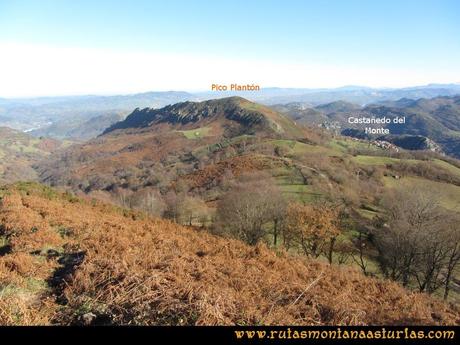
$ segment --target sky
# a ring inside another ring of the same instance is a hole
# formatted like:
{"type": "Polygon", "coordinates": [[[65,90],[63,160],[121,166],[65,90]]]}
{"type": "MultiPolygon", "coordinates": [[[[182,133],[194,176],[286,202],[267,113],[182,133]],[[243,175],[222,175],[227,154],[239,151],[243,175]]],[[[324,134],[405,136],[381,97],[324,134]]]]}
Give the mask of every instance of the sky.
{"type": "Polygon", "coordinates": [[[19,97],[85,94],[123,94],[150,91],[180,90],[191,91],[209,90],[212,84],[256,84],[262,87],[296,87],[315,88],[357,85],[376,87],[401,87],[434,83],[460,83],[460,1],[456,0],[302,0],[245,0],[219,1],[213,0],[177,1],[132,0],[128,1],[0,0],[0,97],[19,97]]]}

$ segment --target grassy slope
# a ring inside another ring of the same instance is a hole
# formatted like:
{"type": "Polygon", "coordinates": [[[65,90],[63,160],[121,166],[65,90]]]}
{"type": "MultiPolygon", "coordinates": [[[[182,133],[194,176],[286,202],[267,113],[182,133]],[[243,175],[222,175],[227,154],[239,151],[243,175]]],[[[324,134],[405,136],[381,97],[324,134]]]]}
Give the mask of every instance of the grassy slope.
{"type": "MultiPolygon", "coordinates": [[[[377,156],[376,156],[359,155],[355,157],[354,156],[353,161],[359,164],[368,165],[382,165],[400,162],[401,160],[396,158],[377,156]]],[[[411,160],[405,160],[407,162],[411,160]]]]}
{"type": "Polygon", "coordinates": [[[303,133],[301,129],[297,126],[295,124],[291,119],[280,113],[279,113],[268,107],[255,103],[242,99],[241,98],[240,105],[243,109],[256,112],[262,113],[266,118],[280,126],[279,131],[285,135],[289,137],[302,137],[303,133]]]}
{"type": "Polygon", "coordinates": [[[435,164],[443,168],[444,168],[453,174],[460,176],[460,168],[457,167],[444,161],[437,159],[433,161],[435,164]]]}
{"type": "MultiPolygon", "coordinates": [[[[411,163],[415,164],[421,161],[414,159],[400,159],[391,157],[377,156],[362,155],[358,155],[352,158],[353,161],[359,164],[368,165],[375,165],[380,166],[388,164],[405,162],[406,163],[411,163]]],[[[455,175],[460,176],[460,169],[449,163],[445,161],[439,159],[431,160],[432,164],[445,169],[451,173],[455,175]]]]}
{"type": "Polygon", "coordinates": [[[176,225],[166,221],[148,218],[140,214],[97,203],[88,203],[35,184],[21,184],[1,190],[0,224],[3,232],[8,238],[12,251],[0,257],[0,324],[19,324],[78,323],[82,314],[92,312],[98,316],[95,322],[125,324],[349,324],[455,324],[460,314],[446,305],[422,295],[408,292],[394,283],[365,277],[352,269],[333,267],[319,262],[292,257],[282,252],[276,253],[263,246],[249,247],[238,241],[224,239],[176,225]],[[67,276],[62,275],[62,267],[66,262],[76,266],[75,272],[69,271],[67,276]],[[66,294],[67,304],[61,306],[56,299],[62,293],[66,294]]]}
{"type": "MultiPolygon", "coordinates": [[[[369,150],[382,151],[382,149],[371,146],[364,142],[344,138],[342,139],[334,139],[325,145],[317,145],[307,144],[299,141],[283,139],[269,139],[249,145],[250,150],[257,152],[263,150],[267,145],[271,145],[275,147],[283,147],[286,151],[286,157],[293,157],[287,160],[295,164],[296,162],[296,157],[301,157],[305,155],[319,155],[319,157],[338,157],[349,163],[364,167],[384,167],[388,164],[404,162],[414,164],[421,162],[420,160],[412,159],[403,159],[381,156],[362,155],[352,156],[347,153],[349,149],[365,149],[369,150]]],[[[316,190],[310,185],[305,185],[293,166],[287,167],[281,167],[275,164],[276,168],[267,163],[264,169],[269,171],[276,179],[278,184],[284,193],[298,200],[306,202],[311,202],[322,196],[322,193],[316,190]]],[[[440,183],[441,187],[438,191],[441,195],[444,204],[453,204],[457,202],[456,193],[449,193],[450,184],[440,183]]],[[[430,162],[435,165],[446,170],[455,175],[460,176],[460,169],[446,162],[439,159],[435,159],[430,162]]],[[[194,156],[200,157],[207,152],[207,146],[197,148],[194,152],[194,156]]],[[[363,210],[357,210],[366,218],[372,218],[376,213],[363,210]]],[[[237,136],[225,145],[232,145],[243,139],[237,136]]],[[[274,160],[274,157],[266,154],[259,156],[266,161],[274,160]]],[[[348,189],[350,193],[354,193],[352,186],[345,185],[341,188],[348,189]]],[[[382,186],[385,186],[385,181],[381,179],[382,186]]],[[[419,178],[420,182],[428,180],[419,178]]],[[[452,186],[453,190],[457,190],[455,186],[452,186]]],[[[254,169],[262,169],[262,167],[257,167],[254,169]]]]}
{"type": "Polygon", "coordinates": [[[208,135],[211,129],[212,128],[206,127],[200,127],[202,128],[198,128],[190,130],[178,131],[179,132],[183,134],[187,139],[200,139],[208,135]]]}
{"type": "Polygon", "coordinates": [[[439,201],[442,206],[448,209],[460,212],[460,187],[450,184],[426,180],[421,178],[413,177],[408,177],[397,180],[389,177],[385,177],[384,180],[386,186],[390,188],[397,188],[406,187],[412,189],[420,189],[429,188],[439,195],[439,201]]]}

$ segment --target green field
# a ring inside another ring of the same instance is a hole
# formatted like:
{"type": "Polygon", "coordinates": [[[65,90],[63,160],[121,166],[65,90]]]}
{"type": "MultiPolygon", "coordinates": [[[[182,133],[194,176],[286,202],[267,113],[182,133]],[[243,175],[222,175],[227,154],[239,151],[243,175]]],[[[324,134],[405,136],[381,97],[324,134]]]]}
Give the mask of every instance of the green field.
{"type": "Polygon", "coordinates": [[[200,139],[204,137],[208,136],[211,129],[210,127],[203,127],[199,128],[190,130],[181,131],[177,131],[181,133],[188,139],[200,139]]]}
{"type": "Polygon", "coordinates": [[[389,157],[381,156],[358,155],[358,156],[353,157],[352,160],[356,163],[364,165],[384,165],[388,164],[404,162],[407,163],[415,163],[420,161],[413,159],[401,159],[389,157]]]}
{"type": "Polygon", "coordinates": [[[290,150],[290,154],[294,154],[298,155],[312,153],[318,153],[323,154],[327,156],[334,156],[340,153],[333,149],[324,146],[314,145],[308,144],[293,140],[283,140],[270,140],[269,143],[277,146],[284,147],[290,150]]]}
{"type": "Polygon", "coordinates": [[[307,203],[310,203],[322,197],[323,195],[319,193],[315,192],[312,186],[303,184],[297,176],[293,175],[293,171],[286,170],[286,174],[281,175],[277,174],[276,179],[278,185],[282,193],[287,197],[294,200],[307,203]]]}
{"type": "Polygon", "coordinates": [[[422,190],[427,189],[431,190],[438,195],[440,205],[448,209],[456,211],[460,211],[460,187],[451,184],[439,182],[431,181],[426,179],[415,177],[407,177],[397,180],[393,178],[389,177],[384,177],[383,179],[386,187],[393,188],[405,188],[422,190]]]}
{"type": "Polygon", "coordinates": [[[330,141],[329,146],[334,149],[341,152],[346,153],[347,153],[349,149],[371,150],[373,151],[380,152],[384,151],[382,149],[369,144],[370,143],[362,142],[357,140],[347,139],[343,138],[345,139],[334,139],[330,141]]]}
{"type": "MultiPolygon", "coordinates": [[[[402,159],[389,157],[379,156],[359,155],[352,158],[355,163],[365,165],[376,165],[380,166],[388,164],[397,163],[414,163],[412,164],[423,162],[425,162],[421,160],[411,159],[402,159]]],[[[460,177],[460,169],[453,165],[445,161],[438,159],[427,161],[439,167],[444,169],[453,174],[460,177]]]]}
{"type": "Polygon", "coordinates": [[[440,167],[445,169],[451,173],[457,176],[460,176],[460,168],[458,168],[455,166],[444,161],[439,159],[435,159],[433,162],[440,167]]]}
{"type": "Polygon", "coordinates": [[[376,212],[361,208],[356,208],[358,209],[355,209],[360,215],[361,216],[364,218],[371,220],[377,215],[379,214],[376,212]]]}

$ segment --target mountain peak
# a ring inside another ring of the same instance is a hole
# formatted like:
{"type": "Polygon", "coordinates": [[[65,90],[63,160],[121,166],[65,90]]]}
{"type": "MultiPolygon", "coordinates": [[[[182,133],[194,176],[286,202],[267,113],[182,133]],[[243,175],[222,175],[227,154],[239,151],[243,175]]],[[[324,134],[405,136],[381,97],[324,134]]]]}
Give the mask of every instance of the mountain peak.
{"type": "Polygon", "coordinates": [[[272,109],[237,96],[215,99],[199,102],[188,101],[169,105],[163,108],[157,109],[148,108],[142,109],[137,108],[124,120],[113,125],[104,131],[105,134],[118,130],[150,129],[154,130],[165,124],[176,129],[183,127],[187,129],[216,125],[224,128],[224,133],[230,130],[232,134],[262,132],[274,134],[286,134],[290,136],[301,136],[301,130],[291,120],[272,109]]]}

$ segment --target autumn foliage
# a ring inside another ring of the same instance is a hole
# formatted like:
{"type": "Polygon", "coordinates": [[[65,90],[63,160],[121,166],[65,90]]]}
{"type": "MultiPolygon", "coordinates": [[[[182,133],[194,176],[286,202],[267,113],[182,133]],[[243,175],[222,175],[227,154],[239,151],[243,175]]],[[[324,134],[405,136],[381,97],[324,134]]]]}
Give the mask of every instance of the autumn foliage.
{"type": "MultiPolygon", "coordinates": [[[[237,240],[227,239],[134,212],[95,202],[86,202],[41,186],[20,184],[1,190],[0,223],[0,234],[8,247],[0,256],[0,324],[120,324],[165,325],[223,325],[288,324],[307,325],[330,324],[459,324],[459,311],[453,307],[419,293],[408,292],[396,283],[366,277],[354,269],[337,267],[308,258],[291,256],[282,251],[276,252],[261,244],[251,247],[237,240]]],[[[316,209],[304,210],[296,206],[289,211],[302,218],[302,225],[320,215],[316,209]]],[[[306,225],[300,230],[308,233],[314,225],[306,225]]],[[[328,225],[323,230],[328,234],[334,229],[328,225]]]]}
{"type": "Polygon", "coordinates": [[[326,246],[331,246],[336,237],[341,233],[337,225],[338,213],[336,209],[322,205],[305,205],[298,203],[294,203],[289,205],[286,212],[285,241],[289,246],[296,244],[303,250],[304,254],[317,257],[324,252],[326,246]]]}

